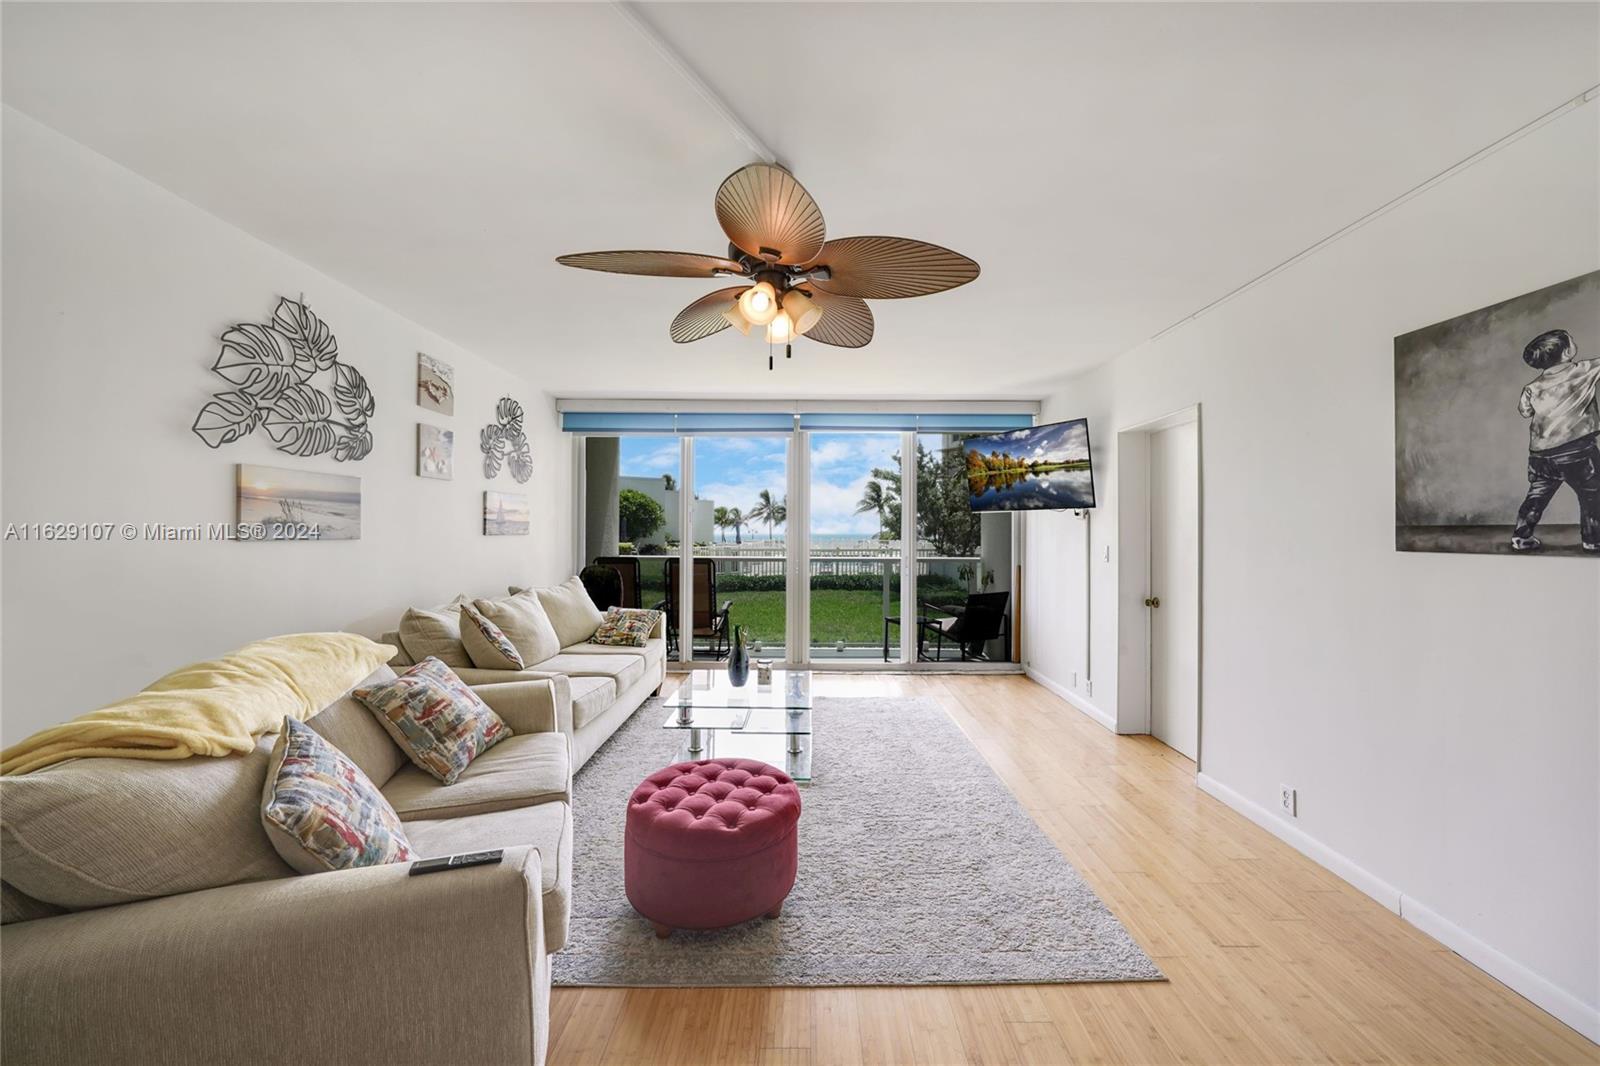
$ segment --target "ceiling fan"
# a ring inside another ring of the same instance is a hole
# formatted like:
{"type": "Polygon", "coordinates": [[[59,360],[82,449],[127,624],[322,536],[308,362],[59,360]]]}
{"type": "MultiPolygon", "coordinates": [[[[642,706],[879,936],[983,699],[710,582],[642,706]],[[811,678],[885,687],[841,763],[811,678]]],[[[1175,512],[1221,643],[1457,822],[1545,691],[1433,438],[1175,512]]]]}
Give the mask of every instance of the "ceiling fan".
{"type": "Polygon", "coordinates": [[[727,257],[694,253],[637,250],[589,252],[558,256],[558,264],[615,273],[671,277],[740,277],[741,283],[709,293],[686,306],[671,323],[670,336],[676,343],[690,343],[732,327],[747,335],[752,327],[763,327],[768,345],[783,344],[790,355],[793,339],[802,335],[821,343],[850,348],[864,347],[873,338],[874,320],[866,299],[904,298],[932,294],[970,282],[980,274],[974,260],[934,244],[900,237],[868,236],[825,240],[825,221],[815,201],[789,171],[775,164],[757,163],[740,168],[723,181],[714,198],[716,217],[730,241],[727,257]]]}

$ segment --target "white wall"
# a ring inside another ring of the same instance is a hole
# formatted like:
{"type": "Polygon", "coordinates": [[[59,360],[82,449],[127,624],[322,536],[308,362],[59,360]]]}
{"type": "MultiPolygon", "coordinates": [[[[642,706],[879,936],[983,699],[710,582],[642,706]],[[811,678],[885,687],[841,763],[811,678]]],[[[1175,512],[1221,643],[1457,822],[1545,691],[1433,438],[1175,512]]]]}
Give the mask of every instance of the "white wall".
{"type": "Polygon", "coordinates": [[[1398,553],[1394,548],[1393,336],[1600,266],[1598,102],[1587,104],[1467,169],[1211,312],[1059,388],[1046,404],[1045,418],[1090,418],[1101,505],[1092,518],[1093,698],[1083,673],[1083,526],[1064,515],[1028,516],[1026,609],[1033,670],[1044,680],[1084,701],[1116,719],[1119,605],[1145,593],[1118,587],[1116,432],[1196,403],[1202,404],[1203,528],[1202,783],[1277,830],[1594,1039],[1600,1029],[1600,560],[1398,553]],[[1273,815],[1280,782],[1299,788],[1300,812],[1291,827],[1273,815]]]}
{"type": "Polygon", "coordinates": [[[552,400],[533,387],[7,107],[4,112],[3,522],[229,523],[235,519],[234,466],[240,462],[358,475],[362,480],[362,537],[354,542],[302,543],[4,542],[3,731],[9,741],[137,689],[172,668],[259,637],[291,631],[349,629],[375,636],[392,626],[405,606],[559,578],[571,565],[569,441],[557,432],[552,400]],[[341,355],[365,375],[376,395],[375,450],[359,463],[276,453],[263,433],[211,451],[188,429],[198,409],[221,383],[210,371],[220,333],[236,321],[265,321],[280,295],[302,294],[338,337],[341,355]],[[502,394],[522,401],[537,471],[528,484],[483,479],[477,439],[502,394]],[[486,487],[529,495],[534,528],[528,537],[483,537],[480,496],[486,487]],[[454,364],[458,394],[453,418],[415,406],[415,360],[419,349],[454,364]],[[415,439],[419,419],[456,430],[455,480],[425,480],[415,476],[415,439]]]}

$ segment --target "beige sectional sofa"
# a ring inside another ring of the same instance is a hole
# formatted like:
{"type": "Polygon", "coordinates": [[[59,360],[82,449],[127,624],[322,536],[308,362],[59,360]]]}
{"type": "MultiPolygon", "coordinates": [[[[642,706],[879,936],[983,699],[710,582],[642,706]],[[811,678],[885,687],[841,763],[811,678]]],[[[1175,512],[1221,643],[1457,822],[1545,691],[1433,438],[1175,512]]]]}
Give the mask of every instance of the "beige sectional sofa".
{"type": "MultiPolygon", "coordinates": [[[[665,619],[660,619],[643,647],[624,647],[587,643],[595,627],[556,613],[554,592],[569,592],[577,579],[551,589],[532,590],[551,608],[552,620],[563,639],[558,653],[531,663],[522,671],[483,669],[471,665],[463,649],[455,662],[444,659],[464,681],[474,686],[533,679],[554,680],[567,708],[560,713],[560,729],[571,738],[573,771],[579,770],[607,739],[665,683],[667,662],[665,619]]],[[[408,633],[403,619],[400,628],[379,638],[400,650],[390,665],[401,670],[438,649],[412,641],[416,655],[406,649],[408,633]]],[[[435,616],[456,613],[465,596],[452,603],[429,609],[435,616]]]]}
{"type": "MultiPolygon", "coordinates": [[[[476,689],[514,733],[474,761],[454,784],[445,787],[410,763],[365,707],[347,693],[308,722],[376,782],[404,821],[408,839],[423,857],[504,847],[503,863],[410,878],[408,862],[298,877],[274,851],[260,824],[259,803],[274,736],[264,736],[250,755],[165,761],[87,757],[0,780],[0,900],[3,904],[0,986],[6,1012],[0,1055],[6,1063],[431,1062],[542,1063],[548,1038],[549,954],[565,945],[570,911],[572,847],[571,694],[560,676],[492,684],[476,689]]],[[[649,682],[641,661],[639,670],[585,676],[622,680],[628,694],[649,682]]],[[[394,676],[386,666],[362,684],[394,676]]]]}

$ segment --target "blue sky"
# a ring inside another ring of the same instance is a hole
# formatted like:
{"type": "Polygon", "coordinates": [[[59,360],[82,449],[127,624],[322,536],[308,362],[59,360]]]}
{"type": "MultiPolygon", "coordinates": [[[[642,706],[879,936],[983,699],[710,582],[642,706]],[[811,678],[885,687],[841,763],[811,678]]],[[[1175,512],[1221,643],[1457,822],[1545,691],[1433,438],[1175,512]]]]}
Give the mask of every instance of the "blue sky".
{"type": "MultiPolygon", "coordinates": [[[[1090,458],[1086,420],[1079,419],[1071,421],[1018,430],[996,435],[989,439],[995,442],[993,450],[1008,451],[1013,455],[1043,462],[1081,461],[1090,458]]],[[[980,450],[991,451],[991,446],[985,443],[980,450]]],[[[978,442],[969,442],[969,446],[975,446],[978,442]]]]}
{"type": "MultiPolygon", "coordinates": [[[[875,535],[880,531],[876,516],[853,514],[873,466],[888,466],[899,447],[899,434],[817,434],[811,435],[812,495],[812,535],[875,535]]],[[[786,495],[786,438],[738,437],[698,437],[695,443],[696,495],[713,500],[718,505],[750,510],[762,489],[769,489],[777,499],[786,495]]],[[[677,437],[621,437],[620,462],[622,476],[679,476],[679,445],[677,437]]],[[[756,530],[757,537],[766,537],[765,525],[756,530]]]]}

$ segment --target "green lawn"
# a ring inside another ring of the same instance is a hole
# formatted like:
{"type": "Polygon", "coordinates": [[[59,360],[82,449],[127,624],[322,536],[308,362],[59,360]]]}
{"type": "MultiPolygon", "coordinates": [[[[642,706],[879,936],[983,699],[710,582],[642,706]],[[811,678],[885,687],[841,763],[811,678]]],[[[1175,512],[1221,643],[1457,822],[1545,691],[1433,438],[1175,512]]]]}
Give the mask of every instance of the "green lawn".
{"type": "MultiPolygon", "coordinates": [[[[883,600],[881,590],[813,589],[811,593],[811,637],[813,645],[830,646],[842,639],[852,645],[879,645],[883,638],[883,600]]],[[[719,591],[718,600],[731,602],[730,624],[747,626],[751,638],[763,642],[766,651],[782,649],[786,615],[784,590],[744,591],[719,591]]],[[[644,600],[648,606],[661,598],[660,589],[646,586],[644,600]]],[[[935,602],[958,598],[941,585],[928,594],[940,597],[935,602]]],[[[892,587],[890,613],[899,614],[898,583],[892,587]]]]}

